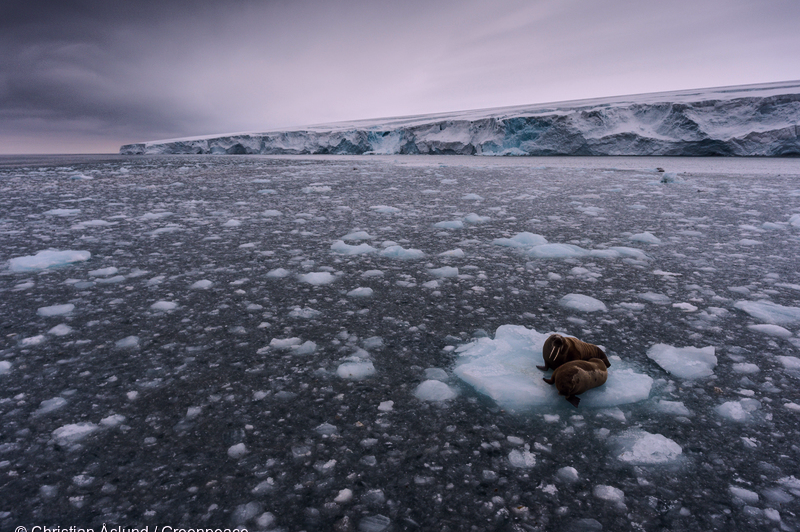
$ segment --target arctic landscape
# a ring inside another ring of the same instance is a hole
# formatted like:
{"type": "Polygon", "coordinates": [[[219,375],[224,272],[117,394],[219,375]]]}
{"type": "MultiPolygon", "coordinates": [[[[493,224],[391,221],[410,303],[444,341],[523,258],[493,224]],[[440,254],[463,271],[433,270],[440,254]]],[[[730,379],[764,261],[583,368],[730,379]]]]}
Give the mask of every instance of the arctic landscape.
{"type": "Polygon", "coordinates": [[[120,154],[427,154],[547,156],[553,155],[684,156],[800,156],[800,81],[656,93],[408,117],[347,122],[274,131],[205,136],[128,144],[120,148],[120,154]]]}
{"type": "Polygon", "coordinates": [[[32,526],[135,529],[162,527],[300,531],[501,530],[786,530],[800,530],[800,336],[800,166],[796,159],[392,156],[111,156],[0,158],[0,324],[0,522],[3,530],[32,526]],[[577,409],[542,380],[542,344],[553,331],[603,346],[611,362],[607,384],[583,394],[577,409]]]}

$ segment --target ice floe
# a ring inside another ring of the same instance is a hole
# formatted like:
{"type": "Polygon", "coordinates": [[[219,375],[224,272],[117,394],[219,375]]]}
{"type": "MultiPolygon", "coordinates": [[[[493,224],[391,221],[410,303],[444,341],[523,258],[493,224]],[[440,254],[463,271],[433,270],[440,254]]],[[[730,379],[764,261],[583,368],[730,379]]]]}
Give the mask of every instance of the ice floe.
{"type": "Polygon", "coordinates": [[[800,322],[800,308],[780,305],[769,301],[750,301],[743,300],[735,302],[734,307],[745,312],[754,318],[766,323],[776,325],[782,325],[800,322]]]}
{"type": "Polygon", "coordinates": [[[654,344],[647,352],[647,356],[672,375],[684,379],[694,379],[712,376],[717,363],[714,346],[710,346],[702,348],[690,347],[676,347],[665,344],[654,344]]]}
{"type": "Polygon", "coordinates": [[[8,269],[15,272],[21,272],[32,271],[63,266],[74,263],[88,261],[91,257],[90,251],[76,250],[43,250],[32,256],[26,256],[13,258],[8,260],[8,269]]]}
{"type": "Polygon", "coordinates": [[[69,303],[65,304],[61,304],[37,308],[37,314],[43,317],[62,316],[71,313],[74,309],[76,305],[69,303]]]}
{"type": "Polygon", "coordinates": [[[425,401],[446,401],[455,398],[457,395],[456,391],[442,381],[433,379],[429,379],[424,381],[418,385],[413,394],[419,399],[425,401]]]}
{"type": "Polygon", "coordinates": [[[615,455],[618,460],[634,465],[648,465],[663,464],[675,461],[682,453],[682,448],[674,441],[660,434],[654,434],[638,429],[632,429],[612,438],[611,443],[615,450],[615,455]]]}
{"type": "Polygon", "coordinates": [[[583,312],[591,312],[606,311],[607,309],[606,305],[601,301],[593,297],[581,294],[573,294],[564,295],[559,301],[559,305],[566,308],[583,312]]]}

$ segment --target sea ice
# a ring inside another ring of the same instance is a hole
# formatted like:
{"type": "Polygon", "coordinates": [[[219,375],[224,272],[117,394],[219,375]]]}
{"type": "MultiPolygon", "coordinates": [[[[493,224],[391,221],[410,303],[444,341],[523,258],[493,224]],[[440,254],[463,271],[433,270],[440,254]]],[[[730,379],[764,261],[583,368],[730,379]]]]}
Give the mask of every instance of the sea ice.
{"type": "Polygon", "coordinates": [[[450,386],[439,380],[430,379],[424,381],[418,385],[413,394],[419,399],[425,401],[444,401],[452,399],[458,395],[450,386]]]}
{"type": "Polygon", "coordinates": [[[178,305],[176,302],[160,300],[150,306],[151,309],[159,311],[170,311],[175,309],[178,305]]]}
{"type": "MultiPolygon", "coordinates": [[[[542,349],[545,341],[549,335],[518,325],[503,325],[497,328],[494,339],[486,337],[479,338],[468,344],[459,346],[456,351],[460,355],[456,363],[454,374],[479,392],[491,398],[504,408],[513,409],[552,408],[567,404],[563,397],[559,396],[555,387],[544,382],[542,378],[545,374],[534,366],[542,363],[542,349]]],[[[649,396],[653,381],[649,376],[638,373],[619,362],[615,362],[614,370],[610,372],[606,383],[581,395],[581,407],[611,407],[646,400],[649,396]]]]}
{"type": "Polygon", "coordinates": [[[26,256],[9,259],[7,263],[10,271],[19,272],[33,271],[47,268],[63,266],[72,263],[86,261],[90,259],[91,255],[90,251],[83,251],[67,250],[63,251],[53,250],[43,250],[32,256],[26,256]]]}
{"type": "Polygon", "coordinates": [[[290,275],[289,271],[283,268],[277,268],[271,270],[265,274],[266,277],[271,278],[284,278],[290,275]]]}
{"type": "Polygon", "coordinates": [[[63,446],[79,442],[97,430],[98,430],[99,426],[93,423],[87,422],[70,424],[58,428],[53,431],[52,434],[54,441],[59,445],[63,446]]]}
{"type": "Polygon", "coordinates": [[[302,274],[298,275],[298,280],[316,286],[329,284],[336,280],[336,276],[326,271],[320,272],[311,272],[306,274],[302,274]]]}
{"type": "Polygon", "coordinates": [[[660,244],[661,240],[649,232],[644,232],[640,233],[634,234],[629,237],[629,240],[651,244],[660,244]]]}
{"type": "Polygon", "coordinates": [[[399,245],[392,245],[387,247],[380,252],[381,256],[389,258],[405,260],[410,260],[419,259],[425,256],[424,252],[418,249],[406,249],[399,245]]]}
{"type": "Polygon", "coordinates": [[[474,225],[485,223],[491,220],[491,217],[487,216],[482,216],[475,213],[469,213],[462,219],[468,223],[474,225]]]}
{"type": "Polygon", "coordinates": [[[435,223],[434,227],[442,229],[463,229],[464,225],[461,220],[454,220],[450,221],[443,221],[435,223]]]}
{"type": "Polygon", "coordinates": [[[585,312],[607,311],[606,305],[602,301],[586,295],[572,293],[562,297],[559,301],[559,305],[574,310],[585,312]]]}
{"type": "Polygon", "coordinates": [[[527,248],[544,245],[548,243],[544,236],[528,232],[521,232],[510,238],[501,238],[495,239],[492,243],[496,245],[517,248],[527,248]]]}
{"type": "Polygon", "coordinates": [[[400,209],[391,206],[381,205],[373,206],[369,207],[376,212],[379,213],[387,214],[400,212],[400,209]]]}
{"type": "Polygon", "coordinates": [[[55,305],[43,307],[38,308],[37,313],[40,316],[45,317],[60,316],[68,314],[72,312],[75,308],[74,304],[58,304],[60,305],[55,305]]]}
{"type": "Polygon", "coordinates": [[[118,273],[118,268],[114,267],[107,267],[101,269],[91,270],[87,273],[91,277],[106,277],[114,275],[118,273]]]}
{"type": "Polygon", "coordinates": [[[437,278],[450,278],[459,276],[459,271],[457,267],[444,266],[439,268],[429,269],[428,272],[432,277],[437,278]]]}
{"type": "Polygon", "coordinates": [[[508,459],[511,466],[517,468],[530,468],[535,466],[536,462],[536,458],[534,454],[527,450],[523,450],[513,449],[508,455],[508,459]]]}
{"type": "Polygon", "coordinates": [[[361,230],[357,231],[354,231],[342,237],[342,240],[375,240],[368,232],[361,230]]]}
{"type": "Polygon", "coordinates": [[[757,325],[748,325],[748,329],[768,335],[783,338],[788,338],[794,335],[793,333],[783,327],[777,325],[765,324],[759,324],[757,325]]]}
{"type": "Polygon", "coordinates": [[[378,250],[377,249],[365,243],[357,245],[350,245],[341,240],[337,240],[331,245],[331,249],[333,252],[345,255],[358,255],[372,253],[378,250]]]}
{"type": "Polygon", "coordinates": [[[4,361],[0,361],[0,375],[2,375],[6,374],[10,372],[12,366],[11,362],[3,360],[4,361]]]}
{"type": "Polygon", "coordinates": [[[195,282],[189,287],[192,289],[199,289],[204,290],[210,288],[213,284],[213,282],[209,280],[200,280],[195,282]]]}
{"type": "Polygon", "coordinates": [[[635,465],[663,464],[676,460],[682,453],[682,447],[672,440],[660,434],[654,434],[638,429],[632,429],[612,439],[611,443],[616,449],[615,454],[619,460],[635,465]]]}
{"type": "Polygon", "coordinates": [[[54,209],[43,212],[44,215],[60,216],[65,217],[74,216],[80,213],[82,209],[75,209],[62,208],[58,209],[54,209]]]}
{"type": "Polygon", "coordinates": [[[719,415],[727,419],[738,422],[743,422],[750,421],[753,417],[752,413],[761,408],[761,404],[758,400],[750,398],[744,398],[738,401],[728,401],[716,407],[715,410],[719,415]]]}
{"type": "Polygon", "coordinates": [[[754,318],[766,323],[776,325],[782,325],[795,323],[800,321],[800,308],[796,307],[783,306],[769,301],[752,301],[743,300],[735,302],[734,307],[747,313],[754,318]]]}
{"type": "Polygon", "coordinates": [[[72,327],[65,324],[60,324],[51,328],[47,333],[56,336],[64,336],[69,334],[73,331],[72,327]]]}
{"type": "Polygon", "coordinates": [[[343,378],[355,380],[361,380],[375,374],[376,371],[372,362],[370,361],[353,361],[349,362],[345,362],[339,365],[337,369],[337,375],[343,378]]]}
{"type": "Polygon", "coordinates": [[[139,346],[140,340],[138,336],[132,335],[119,340],[115,342],[115,346],[120,349],[128,349],[135,348],[139,346]]]}
{"type": "Polygon", "coordinates": [[[446,251],[439,254],[439,256],[446,257],[462,258],[466,255],[465,254],[463,250],[459,248],[454,249],[446,251]]]}
{"type": "Polygon", "coordinates": [[[534,246],[528,251],[528,255],[534,258],[543,259],[556,259],[582,257],[588,255],[588,250],[574,245],[555,243],[549,243],[534,246]]]}
{"type": "Polygon", "coordinates": [[[368,287],[358,287],[347,292],[347,297],[360,298],[367,298],[373,296],[373,289],[368,287]]]}
{"type": "Polygon", "coordinates": [[[647,356],[671,374],[683,379],[693,379],[707,377],[714,374],[713,370],[717,363],[714,346],[710,346],[702,348],[690,347],[679,348],[665,344],[654,344],[647,352],[647,356]]]}

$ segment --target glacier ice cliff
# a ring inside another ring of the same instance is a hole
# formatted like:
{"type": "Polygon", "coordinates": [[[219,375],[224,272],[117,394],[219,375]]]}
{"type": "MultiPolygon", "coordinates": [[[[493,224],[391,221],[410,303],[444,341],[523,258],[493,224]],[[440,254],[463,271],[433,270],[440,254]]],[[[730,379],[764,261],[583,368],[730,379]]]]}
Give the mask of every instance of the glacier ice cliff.
{"type": "Polygon", "coordinates": [[[339,123],[268,132],[205,136],[128,144],[121,147],[120,154],[446,154],[473,155],[638,155],[661,156],[800,156],[800,81],[657,93],[556,103],[339,123]]]}

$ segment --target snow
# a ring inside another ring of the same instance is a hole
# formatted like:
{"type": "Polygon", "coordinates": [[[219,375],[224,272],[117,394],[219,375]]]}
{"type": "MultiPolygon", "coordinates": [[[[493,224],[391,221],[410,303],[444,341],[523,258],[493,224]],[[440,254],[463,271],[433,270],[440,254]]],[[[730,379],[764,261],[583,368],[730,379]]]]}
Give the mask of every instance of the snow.
{"type": "Polygon", "coordinates": [[[26,272],[64,266],[78,262],[83,262],[89,260],[91,256],[90,251],[83,251],[67,250],[63,251],[53,250],[45,250],[37,252],[34,256],[25,256],[9,259],[7,263],[9,270],[15,272],[26,272]]]}
{"type": "Polygon", "coordinates": [[[708,346],[703,348],[691,347],[676,347],[665,344],[655,344],[648,349],[647,356],[672,375],[682,379],[695,379],[708,377],[714,374],[714,369],[717,364],[714,346],[708,346]]]}

